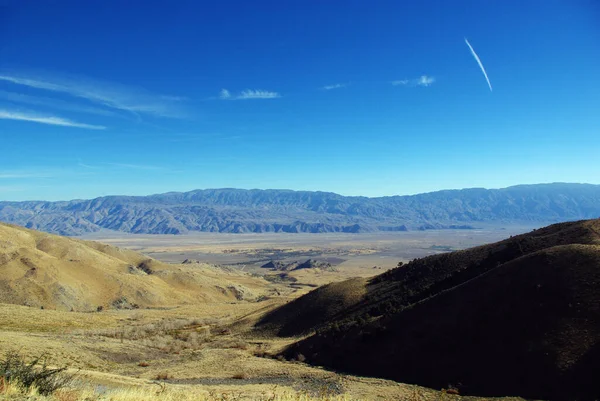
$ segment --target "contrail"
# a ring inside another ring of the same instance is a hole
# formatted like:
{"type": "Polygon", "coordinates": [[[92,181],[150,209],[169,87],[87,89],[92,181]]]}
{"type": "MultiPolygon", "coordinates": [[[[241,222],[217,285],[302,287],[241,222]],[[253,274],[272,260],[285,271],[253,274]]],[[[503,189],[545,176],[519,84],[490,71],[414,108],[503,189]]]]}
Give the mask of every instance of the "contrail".
{"type": "Polygon", "coordinates": [[[489,79],[484,67],[480,59],[471,45],[467,39],[465,37],[465,41],[469,48],[473,56],[477,62],[480,68],[486,79],[488,85],[490,89],[491,92],[492,90],[492,86],[489,79]]]}

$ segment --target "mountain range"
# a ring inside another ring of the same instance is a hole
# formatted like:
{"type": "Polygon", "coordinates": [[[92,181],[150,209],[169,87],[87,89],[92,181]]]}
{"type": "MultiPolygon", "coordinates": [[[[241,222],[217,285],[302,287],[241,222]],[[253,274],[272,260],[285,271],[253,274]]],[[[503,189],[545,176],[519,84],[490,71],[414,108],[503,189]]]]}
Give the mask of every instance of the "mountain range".
{"type": "Polygon", "coordinates": [[[175,192],[146,196],[107,196],[89,200],[0,202],[0,221],[63,235],[77,235],[107,229],[131,233],[162,234],[184,234],[195,231],[236,233],[253,232],[282,232],[293,233],[398,231],[455,228],[469,229],[484,223],[541,225],[557,222],[600,217],[600,185],[553,183],[549,184],[522,185],[499,189],[479,189],[447,190],[407,196],[374,197],[343,196],[336,193],[282,190],[207,189],[180,193],[175,192]]]}

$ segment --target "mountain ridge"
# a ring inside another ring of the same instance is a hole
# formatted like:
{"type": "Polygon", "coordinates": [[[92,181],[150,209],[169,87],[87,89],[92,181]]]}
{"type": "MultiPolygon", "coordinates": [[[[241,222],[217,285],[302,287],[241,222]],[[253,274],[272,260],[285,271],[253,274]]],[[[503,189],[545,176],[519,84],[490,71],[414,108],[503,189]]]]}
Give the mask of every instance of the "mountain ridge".
{"type": "Polygon", "coordinates": [[[553,183],[549,184],[520,185],[499,189],[472,188],[455,190],[444,190],[413,195],[401,195],[381,197],[345,196],[330,192],[312,191],[241,189],[209,189],[167,193],[144,196],[108,196],[85,200],[57,201],[0,201],[0,221],[63,235],[75,235],[107,229],[133,233],[160,234],[183,234],[196,231],[240,233],[247,232],[344,232],[397,231],[454,228],[473,228],[473,224],[490,223],[549,223],[598,217],[600,213],[600,185],[586,184],[553,183]]]}
{"type": "Polygon", "coordinates": [[[435,388],[455,384],[463,395],[494,396],[520,396],[530,399],[597,400],[600,395],[594,374],[600,367],[600,297],[597,289],[600,282],[600,218],[552,225],[494,243],[414,260],[370,279],[353,279],[321,287],[266,314],[255,326],[255,330],[269,332],[278,336],[299,339],[281,353],[289,359],[300,358],[308,363],[363,376],[375,376],[435,388]]]}

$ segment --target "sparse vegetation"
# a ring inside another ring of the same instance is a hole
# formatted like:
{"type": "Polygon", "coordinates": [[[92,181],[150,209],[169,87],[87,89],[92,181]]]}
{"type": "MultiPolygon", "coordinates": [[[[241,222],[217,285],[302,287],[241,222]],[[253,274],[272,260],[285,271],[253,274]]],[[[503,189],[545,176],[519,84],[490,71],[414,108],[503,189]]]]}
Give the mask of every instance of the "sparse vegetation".
{"type": "MultiPolygon", "coordinates": [[[[124,340],[140,342],[144,345],[151,348],[155,348],[168,353],[180,352],[185,349],[197,349],[212,338],[210,327],[218,325],[218,321],[209,319],[200,320],[196,319],[164,319],[153,323],[137,325],[128,325],[110,329],[86,331],[86,334],[106,337],[124,340]]],[[[233,343],[230,348],[242,348],[241,343],[233,343]]]]}
{"type": "MultiPolygon", "coordinates": [[[[337,395],[331,394],[320,396],[312,396],[303,392],[279,391],[275,388],[258,394],[250,394],[243,391],[212,390],[208,391],[199,389],[194,390],[189,388],[182,389],[170,386],[162,381],[167,379],[160,379],[161,383],[155,383],[158,387],[154,386],[132,387],[118,387],[99,391],[95,388],[90,386],[64,388],[58,389],[49,394],[43,394],[35,387],[24,389],[12,383],[5,383],[0,380],[0,400],[13,401],[137,401],[147,400],[168,401],[226,401],[243,400],[266,401],[348,401],[352,400],[346,395],[337,395]]],[[[244,380],[245,376],[241,374],[234,380],[244,380]]],[[[327,393],[326,389],[320,392],[327,393]]]]}
{"type": "Polygon", "coordinates": [[[73,375],[66,373],[66,367],[54,368],[49,367],[47,363],[48,355],[42,355],[32,359],[29,361],[25,361],[24,357],[15,351],[7,351],[0,360],[0,384],[2,388],[8,385],[13,385],[18,387],[25,391],[33,389],[38,393],[42,395],[47,395],[51,394],[57,390],[65,387],[71,383],[73,379],[73,375]]]}

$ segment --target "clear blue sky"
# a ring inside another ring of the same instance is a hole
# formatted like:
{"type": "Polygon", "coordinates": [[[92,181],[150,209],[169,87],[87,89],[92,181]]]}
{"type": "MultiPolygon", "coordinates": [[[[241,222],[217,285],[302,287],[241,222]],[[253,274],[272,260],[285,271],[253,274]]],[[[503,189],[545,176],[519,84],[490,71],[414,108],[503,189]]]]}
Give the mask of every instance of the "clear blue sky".
{"type": "Polygon", "coordinates": [[[600,3],[594,0],[386,1],[93,1],[0,1],[0,200],[87,198],[111,194],[143,194],[220,187],[320,190],[370,196],[417,193],[441,189],[473,187],[502,187],[516,184],[562,181],[600,183],[600,3]],[[464,39],[468,39],[479,56],[493,87],[492,91],[464,39]]]}

